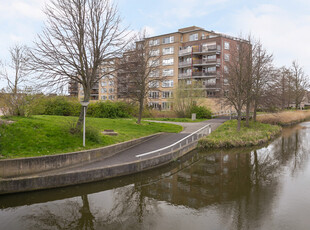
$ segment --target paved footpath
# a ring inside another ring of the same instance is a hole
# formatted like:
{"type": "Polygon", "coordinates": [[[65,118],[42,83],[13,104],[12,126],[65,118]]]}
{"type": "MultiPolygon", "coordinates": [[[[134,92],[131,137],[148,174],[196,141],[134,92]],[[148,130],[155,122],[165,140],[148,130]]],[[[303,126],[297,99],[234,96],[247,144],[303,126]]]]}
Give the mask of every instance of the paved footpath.
{"type": "MultiPolygon", "coordinates": [[[[179,133],[165,133],[157,137],[151,139],[140,144],[120,152],[108,158],[89,163],[82,165],[67,167],[55,170],[35,174],[36,176],[55,175],[75,172],[93,169],[102,168],[115,165],[127,163],[138,160],[136,155],[148,152],[162,148],[170,145],[178,141],[201,128],[210,123],[212,131],[216,129],[220,125],[228,119],[226,118],[217,118],[215,119],[208,120],[201,122],[190,123],[176,122],[171,122],[159,121],[162,123],[170,123],[180,125],[184,127],[183,131],[179,133]]],[[[151,121],[154,122],[160,122],[158,121],[151,121]]],[[[143,159],[148,159],[144,157],[143,159]]]]}

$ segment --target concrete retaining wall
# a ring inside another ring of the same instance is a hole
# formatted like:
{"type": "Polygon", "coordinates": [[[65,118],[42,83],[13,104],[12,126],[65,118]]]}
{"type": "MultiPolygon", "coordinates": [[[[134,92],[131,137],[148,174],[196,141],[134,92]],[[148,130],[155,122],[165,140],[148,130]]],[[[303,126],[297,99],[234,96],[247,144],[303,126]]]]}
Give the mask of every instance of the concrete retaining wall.
{"type": "Polygon", "coordinates": [[[54,175],[38,177],[33,177],[14,179],[6,179],[0,180],[0,194],[12,193],[51,188],[60,187],[83,183],[92,182],[115,177],[125,175],[131,174],[139,172],[161,166],[179,158],[197,147],[197,141],[184,146],[182,149],[173,151],[172,152],[150,158],[144,160],[140,160],[124,164],[116,165],[108,167],[88,170],[84,171],[77,172],[58,175],[54,175]]]}
{"type": "Polygon", "coordinates": [[[133,146],[141,143],[162,134],[160,133],[156,134],[129,141],[100,148],[82,151],[64,154],[60,154],[47,156],[37,157],[23,158],[3,160],[0,160],[0,178],[18,177],[40,172],[51,170],[87,162],[91,162],[100,159],[109,157],[117,153],[133,146]]]}

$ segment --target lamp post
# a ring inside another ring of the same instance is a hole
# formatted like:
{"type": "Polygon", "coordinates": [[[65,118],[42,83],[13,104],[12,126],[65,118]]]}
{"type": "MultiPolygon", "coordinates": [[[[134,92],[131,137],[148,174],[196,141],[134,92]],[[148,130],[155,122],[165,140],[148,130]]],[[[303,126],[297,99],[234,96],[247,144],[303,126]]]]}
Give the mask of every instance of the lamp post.
{"type": "Polygon", "coordinates": [[[89,102],[81,101],[83,102],[80,102],[83,108],[83,112],[84,110],[83,115],[83,145],[85,148],[85,124],[86,110],[87,105],[88,107],[89,102]]]}

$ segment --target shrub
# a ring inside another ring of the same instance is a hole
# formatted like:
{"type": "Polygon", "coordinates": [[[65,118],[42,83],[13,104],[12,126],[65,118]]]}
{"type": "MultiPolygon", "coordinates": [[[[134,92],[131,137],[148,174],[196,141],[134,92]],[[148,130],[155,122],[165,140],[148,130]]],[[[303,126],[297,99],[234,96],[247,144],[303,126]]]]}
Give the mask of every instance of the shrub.
{"type": "Polygon", "coordinates": [[[87,112],[87,116],[88,115],[92,117],[107,118],[127,118],[132,116],[133,110],[133,106],[124,102],[115,102],[108,101],[104,102],[98,102],[89,104],[87,112]]]}
{"type": "Polygon", "coordinates": [[[211,111],[205,107],[204,106],[200,106],[194,105],[193,107],[192,105],[189,116],[190,118],[192,113],[196,113],[196,118],[199,119],[210,119],[212,116],[211,111]]]}
{"type": "Polygon", "coordinates": [[[55,97],[46,98],[48,99],[45,102],[45,109],[44,114],[47,115],[55,115],[66,116],[70,116],[77,115],[73,113],[76,113],[78,109],[79,111],[80,106],[79,102],[75,101],[71,101],[67,98],[62,96],[57,96],[55,97]]]}

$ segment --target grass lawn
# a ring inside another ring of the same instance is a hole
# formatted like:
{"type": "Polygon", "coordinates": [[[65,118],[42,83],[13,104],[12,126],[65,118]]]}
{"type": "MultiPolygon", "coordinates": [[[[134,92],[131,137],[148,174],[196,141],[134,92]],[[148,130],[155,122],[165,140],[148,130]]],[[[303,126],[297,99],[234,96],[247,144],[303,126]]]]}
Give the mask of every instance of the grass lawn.
{"type": "Polygon", "coordinates": [[[199,122],[204,121],[209,119],[197,119],[193,121],[191,118],[145,118],[142,120],[149,120],[164,121],[179,122],[199,122]]]}
{"type": "Polygon", "coordinates": [[[213,147],[217,148],[224,147],[228,148],[231,147],[235,147],[252,146],[264,143],[272,139],[281,132],[281,127],[275,125],[265,124],[258,122],[250,122],[250,127],[248,128],[244,126],[245,122],[242,121],[242,124],[240,132],[237,132],[236,128],[237,126],[237,120],[229,120],[220,126],[213,132],[208,136],[204,138],[199,141],[199,146],[203,148],[211,148],[213,147]]]}
{"type": "Polygon", "coordinates": [[[11,158],[37,156],[68,152],[94,148],[105,146],[145,136],[160,132],[180,132],[183,128],[177,125],[149,122],[143,121],[141,125],[136,124],[136,120],[132,119],[116,119],[94,118],[86,118],[86,143],[86,147],[82,147],[82,134],[71,134],[68,130],[77,122],[77,117],[52,116],[42,115],[27,118],[23,117],[12,117],[9,119],[15,121],[13,124],[0,126],[0,153],[2,158],[11,158]],[[113,129],[119,136],[106,136],[99,133],[105,129],[113,129]]]}

